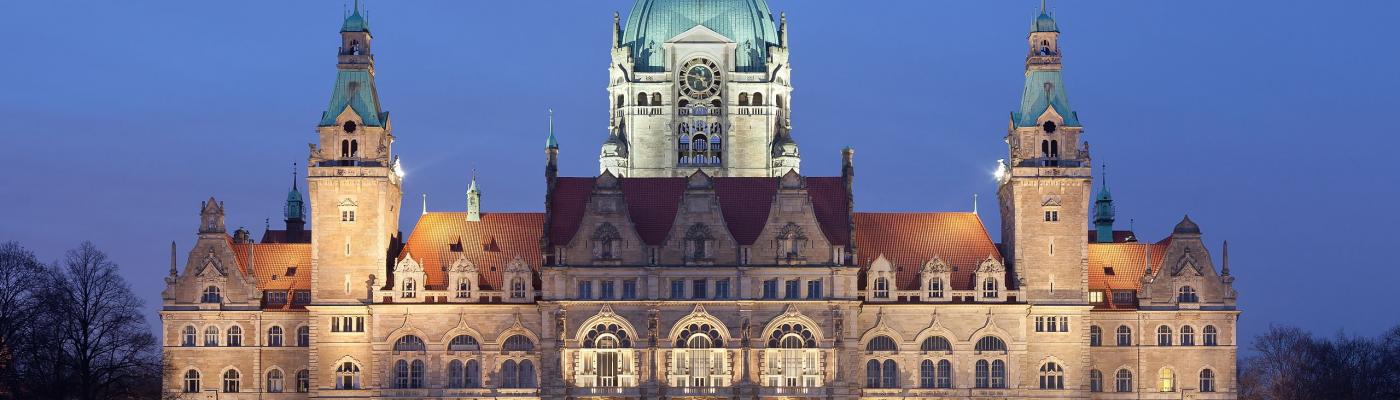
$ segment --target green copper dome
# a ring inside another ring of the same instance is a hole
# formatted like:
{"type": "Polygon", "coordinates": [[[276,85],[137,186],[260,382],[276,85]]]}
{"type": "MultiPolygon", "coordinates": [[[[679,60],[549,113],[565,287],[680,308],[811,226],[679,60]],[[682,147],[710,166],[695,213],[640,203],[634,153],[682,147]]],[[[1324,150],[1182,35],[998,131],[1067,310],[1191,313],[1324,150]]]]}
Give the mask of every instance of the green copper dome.
{"type": "Polygon", "coordinates": [[[780,40],[769,8],[765,0],[637,0],[632,9],[621,37],[621,46],[629,46],[635,65],[635,70],[641,72],[664,72],[666,57],[663,44],[674,37],[698,25],[702,25],[734,41],[737,45],[735,57],[737,70],[741,72],[765,72],[769,46],[777,46],[780,40]]]}

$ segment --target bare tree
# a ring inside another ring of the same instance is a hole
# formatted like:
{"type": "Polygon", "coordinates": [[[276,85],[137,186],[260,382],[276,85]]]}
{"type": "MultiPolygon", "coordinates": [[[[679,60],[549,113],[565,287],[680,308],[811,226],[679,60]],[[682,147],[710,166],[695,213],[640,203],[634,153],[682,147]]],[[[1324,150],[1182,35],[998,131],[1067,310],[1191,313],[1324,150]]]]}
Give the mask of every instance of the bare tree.
{"type": "Polygon", "coordinates": [[[1258,354],[1242,363],[1239,381],[1241,399],[1279,400],[1308,399],[1400,399],[1400,327],[1393,328],[1378,339],[1341,335],[1334,339],[1318,339],[1297,328],[1273,326],[1269,331],[1255,338],[1254,349],[1258,354]]]}
{"type": "Polygon", "coordinates": [[[18,383],[14,367],[15,353],[22,329],[31,319],[38,305],[37,294],[43,286],[44,268],[34,255],[15,242],[0,243],[0,398],[6,398],[12,395],[14,386],[18,383]]]}

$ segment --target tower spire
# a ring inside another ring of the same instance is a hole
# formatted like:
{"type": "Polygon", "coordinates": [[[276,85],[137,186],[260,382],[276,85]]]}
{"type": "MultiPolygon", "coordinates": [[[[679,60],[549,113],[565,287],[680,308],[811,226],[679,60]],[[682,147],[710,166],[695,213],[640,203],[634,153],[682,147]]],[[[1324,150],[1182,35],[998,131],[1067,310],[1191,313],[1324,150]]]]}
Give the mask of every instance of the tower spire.
{"type": "Polygon", "coordinates": [[[420,215],[426,215],[427,213],[426,197],[427,197],[426,193],[422,193],[422,210],[420,215]]]}
{"type": "Polygon", "coordinates": [[[547,139],[546,146],[549,149],[558,149],[559,147],[554,131],[554,113],[551,107],[548,111],[549,130],[549,134],[547,139]]]}
{"type": "Polygon", "coordinates": [[[172,240],[171,244],[170,261],[170,268],[169,273],[171,277],[177,276],[177,269],[176,242],[172,240]]]}
{"type": "Polygon", "coordinates": [[[1222,272],[1222,276],[1230,276],[1229,259],[1229,251],[1228,240],[1225,240],[1223,244],[1223,249],[1222,272]]]}
{"type": "Polygon", "coordinates": [[[481,194],[477,186],[475,168],[473,168],[472,176],[467,193],[467,220],[473,222],[480,221],[480,212],[481,194]]]}
{"type": "Polygon", "coordinates": [[[1094,222],[1096,233],[1096,242],[1101,243],[1109,243],[1114,242],[1113,227],[1116,212],[1111,195],[1107,187],[1106,170],[1106,165],[1101,165],[1101,188],[1095,200],[1095,211],[1094,222]]]}

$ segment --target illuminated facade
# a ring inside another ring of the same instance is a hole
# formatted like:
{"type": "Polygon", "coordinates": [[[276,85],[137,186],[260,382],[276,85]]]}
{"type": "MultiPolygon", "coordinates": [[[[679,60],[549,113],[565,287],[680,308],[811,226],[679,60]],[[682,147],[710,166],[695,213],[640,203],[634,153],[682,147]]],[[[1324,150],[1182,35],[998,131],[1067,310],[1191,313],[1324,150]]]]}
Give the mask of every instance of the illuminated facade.
{"type": "Polygon", "coordinates": [[[543,212],[501,213],[483,211],[483,194],[472,181],[463,212],[423,212],[407,238],[398,233],[404,179],[392,146],[396,137],[377,96],[369,24],[358,9],[341,26],[336,83],[308,158],[305,198],[295,182],[286,199],[285,227],[254,239],[247,231],[226,232],[224,205],[212,198],[202,204],[198,238],[181,269],[173,251],[162,313],[167,393],[188,399],[415,398],[697,398],[867,398],[1235,398],[1236,303],[1226,255],[1217,269],[1194,222],[1184,218],[1164,239],[1149,242],[1113,227],[1115,209],[1105,184],[1092,196],[1091,157],[1061,78],[1058,25],[1042,7],[1028,34],[1024,93],[1007,126],[1008,155],[997,173],[1003,244],[994,242],[976,212],[875,213],[854,211],[854,150],[843,151],[841,176],[803,176],[791,129],[792,91],[785,16],[775,21],[764,0],[639,0],[625,23],[615,17],[608,88],[610,125],[596,177],[559,176],[560,149],[551,130],[545,148],[547,193],[543,212]]]}

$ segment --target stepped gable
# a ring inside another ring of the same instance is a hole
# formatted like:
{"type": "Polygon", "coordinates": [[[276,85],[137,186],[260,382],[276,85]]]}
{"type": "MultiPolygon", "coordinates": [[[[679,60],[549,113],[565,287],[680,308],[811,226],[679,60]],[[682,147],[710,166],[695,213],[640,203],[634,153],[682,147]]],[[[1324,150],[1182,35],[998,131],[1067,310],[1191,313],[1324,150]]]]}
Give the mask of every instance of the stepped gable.
{"type": "MultiPolygon", "coordinates": [[[[447,269],[458,257],[463,255],[478,268],[481,290],[500,290],[502,286],[502,273],[506,264],[517,256],[524,260],[534,271],[538,272],[541,256],[539,245],[544,219],[543,213],[482,213],[480,221],[468,222],[466,212],[430,212],[421,216],[396,260],[401,260],[409,254],[422,265],[427,278],[424,289],[441,290],[447,287],[447,269]]],[[[392,282],[392,267],[384,282],[392,282]]]]}
{"type": "Polygon", "coordinates": [[[978,265],[989,256],[1001,261],[1002,257],[996,245],[991,239],[977,214],[966,212],[894,213],[856,212],[854,218],[856,226],[855,234],[862,277],[873,261],[882,255],[891,262],[896,269],[896,289],[901,290],[918,290],[921,286],[919,274],[924,264],[936,255],[950,266],[950,289],[955,290],[972,290],[974,274],[978,265]]]}

